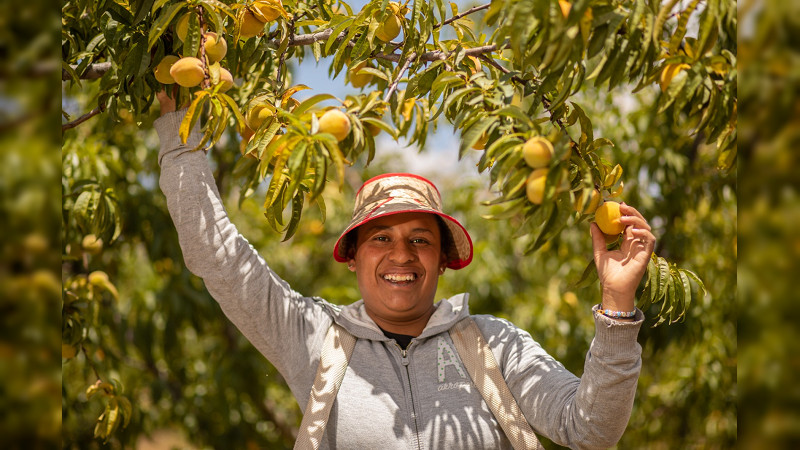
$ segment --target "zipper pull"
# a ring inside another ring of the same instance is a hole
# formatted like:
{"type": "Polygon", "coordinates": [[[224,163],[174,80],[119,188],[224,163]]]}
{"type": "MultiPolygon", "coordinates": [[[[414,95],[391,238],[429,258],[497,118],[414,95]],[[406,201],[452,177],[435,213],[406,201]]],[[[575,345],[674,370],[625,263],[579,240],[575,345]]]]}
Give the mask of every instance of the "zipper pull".
{"type": "Polygon", "coordinates": [[[402,365],[407,366],[408,366],[409,362],[407,355],[408,355],[407,349],[404,349],[397,345],[400,350],[401,356],[402,357],[401,361],[402,365]]]}

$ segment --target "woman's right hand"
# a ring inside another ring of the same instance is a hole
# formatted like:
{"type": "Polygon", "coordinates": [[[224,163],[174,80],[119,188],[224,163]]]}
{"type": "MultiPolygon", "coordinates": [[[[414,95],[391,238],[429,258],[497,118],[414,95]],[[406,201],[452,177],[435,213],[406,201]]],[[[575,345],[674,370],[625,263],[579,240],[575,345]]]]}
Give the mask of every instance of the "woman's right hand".
{"type": "Polygon", "coordinates": [[[160,112],[162,116],[170,112],[174,112],[176,109],[176,103],[175,98],[178,94],[178,90],[175,86],[173,88],[172,96],[168,95],[166,89],[162,89],[156,93],[156,97],[160,104],[160,112]]]}

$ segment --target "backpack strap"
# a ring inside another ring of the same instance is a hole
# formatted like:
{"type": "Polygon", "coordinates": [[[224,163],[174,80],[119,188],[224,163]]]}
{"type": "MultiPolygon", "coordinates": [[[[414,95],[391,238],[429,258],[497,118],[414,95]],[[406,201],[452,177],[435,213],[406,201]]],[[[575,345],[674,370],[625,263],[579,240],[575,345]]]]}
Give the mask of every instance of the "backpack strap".
{"type": "Polygon", "coordinates": [[[356,342],[356,338],[339,325],[334,322],[328,330],[322,347],[319,365],[315,379],[299,430],[294,449],[311,449],[315,450],[320,447],[331,409],[340,387],[356,342]]]}
{"type": "Polygon", "coordinates": [[[511,443],[514,449],[544,449],[520,409],[515,399],[510,391],[488,344],[472,318],[468,316],[457,323],[450,331],[451,337],[464,364],[471,378],[511,443]]]}

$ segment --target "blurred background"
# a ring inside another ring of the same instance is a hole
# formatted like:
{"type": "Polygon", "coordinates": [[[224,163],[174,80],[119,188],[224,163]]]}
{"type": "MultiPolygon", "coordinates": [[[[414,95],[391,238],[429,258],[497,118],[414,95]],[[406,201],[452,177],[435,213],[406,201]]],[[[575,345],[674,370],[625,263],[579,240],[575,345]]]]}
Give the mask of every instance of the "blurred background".
{"type": "MultiPolygon", "coordinates": [[[[175,232],[157,185],[157,138],[151,127],[157,111],[144,123],[101,115],[61,135],[61,190],[56,180],[55,100],[74,118],[90,110],[94,93],[90,82],[77,87],[64,82],[56,95],[56,17],[47,3],[3,4],[1,48],[6,57],[0,73],[0,184],[4,232],[0,273],[0,301],[4,312],[0,351],[2,442],[5,448],[142,448],[289,448],[301,413],[278,374],[226,320],[199,280],[184,268],[175,232]],[[91,179],[114,191],[120,210],[120,238],[99,248],[82,244],[83,238],[66,232],[55,200],[69,201],[68,180],[91,179]],[[132,421],[106,444],[93,438],[93,429],[103,404],[85,393],[100,375],[117,383],[116,388],[132,402],[132,421]],[[91,323],[77,324],[62,312],[61,366],[57,363],[58,337],[57,296],[68,275],[105,272],[109,282],[84,287],[92,301],[78,306],[91,323]],[[69,333],[79,327],[88,331],[78,337],[69,333]]],[[[800,442],[800,389],[796,388],[798,365],[797,297],[790,282],[800,255],[797,155],[800,63],[800,7],[789,1],[739,1],[740,141],[738,161],[731,171],[718,171],[715,150],[686,139],[686,129],[653,112],[659,91],[651,88],[625,98],[587,87],[581,100],[598,133],[618,143],[606,156],[626,167],[625,201],[638,207],[655,227],[659,254],[696,272],[705,282],[709,294],[691,306],[684,323],[641,329],[644,363],[631,423],[618,448],[796,448],[800,442]]],[[[458,138],[446,124],[435,131],[425,149],[410,148],[381,136],[377,158],[367,169],[357,160],[340,195],[329,195],[327,221],[309,212],[295,237],[285,243],[264,223],[258,195],[238,205],[240,180],[229,170],[240,156],[235,138],[217,146],[211,155],[229,212],[239,229],[283,277],[303,292],[344,304],[359,299],[352,274],[331,259],[332,244],[349,217],[354,191],[365,178],[389,170],[415,171],[433,179],[444,194],[445,206],[468,226],[476,245],[475,262],[464,271],[449,271],[440,284],[439,297],[470,291],[473,311],[506,317],[526,330],[567,367],[579,375],[593,329],[588,309],[599,300],[596,286],[577,290],[575,284],[591,256],[588,228],[569,230],[555,243],[530,256],[521,254],[526,243],[513,238],[515,223],[482,219],[490,210],[479,203],[492,196],[471,155],[458,161],[458,138]]],[[[341,78],[332,80],[311,61],[292,69],[296,82],[343,97],[350,91],[341,78]]]]}
{"type": "Polygon", "coordinates": [[[60,195],[58,146],[60,138],[56,124],[59,120],[60,85],[58,79],[59,21],[55,5],[43,2],[12,5],[7,2],[0,6],[0,53],[3,57],[0,66],[0,225],[2,232],[0,256],[0,417],[0,446],[7,448],[54,448],[61,440],[62,417],[58,407],[61,388],[61,371],[58,353],[60,332],[59,300],[61,289],[60,264],[60,195]]]}
{"type": "Polygon", "coordinates": [[[742,250],[737,273],[739,358],[738,377],[740,412],[739,444],[744,448],[796,448],[800,443],[800,390],[796,389],[800,364],[800,334],[795,322],[800,314],[797,307],[799,297],[791,282],[800,267],[800,238],[796,232],[796,225],[800,219],[800,176],[798,171],[800,135],[800,7],[797,2],[759,1],[739,1],[740,18],[738,63],[740,73],[739,98],[742,102],[739,130],[740,169],[738,178],[739,206],[739,242],[742,250]]]}

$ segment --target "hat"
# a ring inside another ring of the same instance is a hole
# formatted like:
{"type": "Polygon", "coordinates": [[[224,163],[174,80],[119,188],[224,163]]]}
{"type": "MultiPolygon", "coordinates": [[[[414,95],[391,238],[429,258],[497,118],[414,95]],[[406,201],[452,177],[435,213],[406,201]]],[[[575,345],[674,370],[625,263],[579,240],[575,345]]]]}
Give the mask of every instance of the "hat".
{"type": "Polygon", "coordinates": [[[471,238],[463,226],[454,218],[442,212],[440,193],[432,182],[418,175],[403,173],[390,173],[374,177],[365,182],[356,194],[353,216],[349,224],[337,241],[333,251],[335,260],[339,262],[348,261],[343,240],[350,231],[374,219],[388,215],[411,212],[424,212],[434,214],[442,218],[452,237],[450,248],[444,249],[448,258],[447,267],[453,269],[463,268],[471,262],[473,255],[473,248],[471,238]]]}

